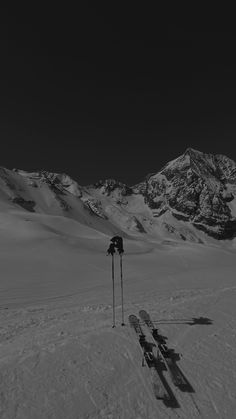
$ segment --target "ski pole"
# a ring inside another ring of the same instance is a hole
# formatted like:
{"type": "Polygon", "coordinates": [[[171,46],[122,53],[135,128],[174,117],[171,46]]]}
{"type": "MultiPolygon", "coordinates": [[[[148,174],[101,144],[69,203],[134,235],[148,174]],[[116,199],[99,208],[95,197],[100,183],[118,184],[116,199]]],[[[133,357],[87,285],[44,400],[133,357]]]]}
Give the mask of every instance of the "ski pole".
{"type": "Polygon", "coordinates": [[[122,313],[122,321],[121,325],[123,326],[125,325],[124,320],[124,307],[123,290],[123,274],[122,257],[122,253],[120,253],[120,270],[121,286],[121,297],[122,313]]]}
{"type": "Polygon", "coordinates": [[[112,281],[113,297],[113,324],[112,326],[114,329],[115,325],[115,291],[114,274],[114,254],[112,254],[112,281]]]}

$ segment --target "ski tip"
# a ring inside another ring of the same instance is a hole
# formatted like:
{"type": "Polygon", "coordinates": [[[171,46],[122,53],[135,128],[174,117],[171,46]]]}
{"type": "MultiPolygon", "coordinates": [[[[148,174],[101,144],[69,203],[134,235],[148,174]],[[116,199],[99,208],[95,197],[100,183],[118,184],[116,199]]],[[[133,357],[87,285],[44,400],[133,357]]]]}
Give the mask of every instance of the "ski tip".
{"type": "Polygon", "coordinates": [[[146,310],[140,310],[139,313],[140,317],[144,317],[145,318],[150,319],[150,317],[146,310]]]}
{"type": "Polygon", "coordinates": [[[130,326],[134,327],[135,325],[139,324],[139,318],[138,320],[137,316],[133,315],[129,315],[128,319],[129,321],[130,326]]]}
{"type": "Polygon", "coordinates": [[[137,316],[132,314],[133,315],[129,315],[129,321],[137,321],[138,320],[137,316]]]}

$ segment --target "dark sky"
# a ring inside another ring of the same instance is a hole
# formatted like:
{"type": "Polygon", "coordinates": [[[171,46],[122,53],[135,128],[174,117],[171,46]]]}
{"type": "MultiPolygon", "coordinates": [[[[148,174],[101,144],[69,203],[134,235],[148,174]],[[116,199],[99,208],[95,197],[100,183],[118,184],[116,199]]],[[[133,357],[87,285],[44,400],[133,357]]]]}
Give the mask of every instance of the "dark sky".
{"type": "Polygon", "coordinates": [[[56,172],[66,172],[83,185],[107,178],[112,177],[132,185],[142,180],[147,173],[157,171],[167,162],[183,153],[188,146],[206,152],[226,154],[236,161],[236,75],[235,52],[236,39],[233,22],[194,18],[194,12],[189,19],[179,16],[162,15],[147,5],[142,8],[129,9],[120,7],[102,8],[99,1],[99,6],[85,6],[79,9],[72,9],[64,4],[55,8],[38,8],[23,10],[22,6],[1,13],[1,83],[0,104],[1,166],[10,168],[17,167],[27,170],[44,169],[56,172]]]}

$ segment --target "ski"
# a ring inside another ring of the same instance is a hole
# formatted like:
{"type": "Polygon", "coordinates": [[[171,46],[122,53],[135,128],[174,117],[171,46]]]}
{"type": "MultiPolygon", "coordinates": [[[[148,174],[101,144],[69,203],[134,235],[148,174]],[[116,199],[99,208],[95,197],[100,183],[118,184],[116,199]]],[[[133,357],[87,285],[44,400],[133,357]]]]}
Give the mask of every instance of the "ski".
{"type": "Polygon", "coordinates": [[[174,385],[180,387],[186,385],[186,379],[177,365],[174,359],[174,351],[168,348],[166,344],[166,340],[158,333],[158,329],[154,325],[149,314],[144,310],[140,310],[139,315],[141,319],[146,325],[149,328],[153,338],[156,342],[158,347],[160,357],[165,365],[167,370],[169,373],[171,378],[174,385]]]}
{"type": "Polygon", "coordinates": [[[137,335],[139,339],[139,343],[142,349],[143,355],[142,366],[144,361],[145,361],[150,370],[151,374],[151,379],[154,392],[156,398],[165,400],[169,398],[169,397],[159,375],[157,365],[158,361],[153,352],[153,345],[146,341],[146,337],[142,330],[139,319],[134,315],[129,315],[129,323],[131,327],[137,335]]]}

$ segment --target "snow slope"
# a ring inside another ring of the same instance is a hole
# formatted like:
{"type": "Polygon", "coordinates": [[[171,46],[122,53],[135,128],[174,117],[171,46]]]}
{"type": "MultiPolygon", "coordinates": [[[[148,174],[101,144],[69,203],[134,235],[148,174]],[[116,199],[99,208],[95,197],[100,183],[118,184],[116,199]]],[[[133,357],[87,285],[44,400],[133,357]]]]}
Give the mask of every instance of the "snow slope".
{"type": "Polygon", "coordinates": [[[117,328],[111,329],[112,309],[110,269],[111,259],[105,254],[112,231],[106,232],[85,224],[82,218],[76,220],[59,214],[33,213],[10,206],[3,200],[0,215],[0,264],[1,268],[0,293],[0,419],[90,419],[94,418],[107,419],[201,418],[217,418],[232,419],[236,413],[236,313],[235,298],[236,288],[235,275],[236,263],[234,242],[206,245],[151,238],[127,236],[124,241],[125,320],[127,327],[120,327],[121,316],[118,262],[116,257],[116,302],[117,328]],[[165,370],[163,374],[169,393],[169,401],[157,400],[154,395],[148,368],[142,366],[142,353],[136,337],[126,322],[130,313],[138,314],[139,309],[147,309],[162,334],[168,338],[167,343],[180,357],[178,364],[189,382],[189,387],[182,391],[174,386],[165,370]]]}

